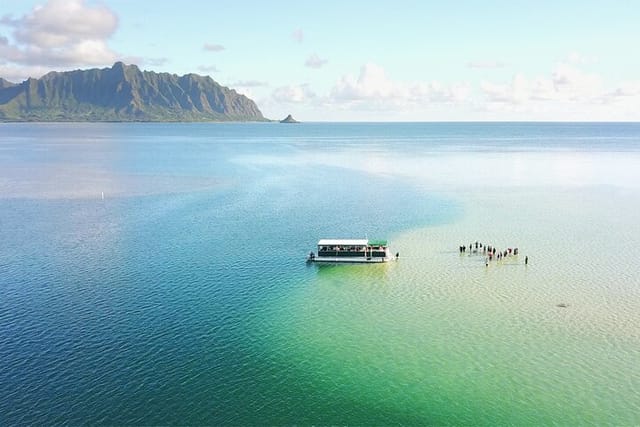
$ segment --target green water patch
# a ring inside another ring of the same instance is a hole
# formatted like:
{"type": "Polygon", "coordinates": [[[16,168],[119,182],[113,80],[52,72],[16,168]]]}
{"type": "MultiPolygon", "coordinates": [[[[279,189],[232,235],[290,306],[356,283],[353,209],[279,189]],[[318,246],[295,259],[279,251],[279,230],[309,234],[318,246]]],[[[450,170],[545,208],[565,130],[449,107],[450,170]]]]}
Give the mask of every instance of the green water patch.
{"type": "MultiPolygon", "coordinates": [[[[588,222],[606,218],[606,210],[598,211],[592,203],[597,199],[574,194],[558,197],[580,213],[568,219],[544,214],[544,208],[529,209],[527,216],[513,214],[525,206],[516,203],[497,224],[488,221],[494,204],[501,204],[500,196],[474,205],[473,212],[458,223],[408,231],[390,240],[401,253],[400,260],[383,265],[318,265],[308,281],[302,282],[273,310],[263,326],[266,337],[260,344],[286,356],[276,361],[293,384],[303,378],[308,397],[295,421],[314,423],[371,424],[376,423],[501,425],[548,424],[572,425],[590,423],[637,424],[640,411],[640,376],[636,364],[640,350],[637,324],[637,297],[628,281],[628,273],[638,267],[624,268],[624,260],[610,261],[605,268],[587,269],[599,255],[584,252],[573,233],[584,230],[588,222]],[[457,246],[475,232],[506,247],[518,239],[535,261],[524,266],[524,253],[486,267],[484,256],[459,255],[457,246]],[[535,230],[520,230],[515,226],[524,222],[534,226],[535,230]]],[[[605,236],[616,237],[615,247],[628,247],[619,229],[610,229],[607,234],[597,231],[588,235],[592,244],[606,249],[612,246],[605,236]]],[[[630,217],[622,216],[621,225],[630,226],[630,217]]]]}
{"type": "Polygon", "coordinates": [[[547,423],[579,424],[590,418],[597,422],[605,422],[614,418],[624,423],[634,420],[638,402],[633,393],[637,384],[625,383],[624,373],[634,369],[634,349],[619,343],[613,345],[587,333],[577,334],[569,328],[561,327],[562,319],[552,313],[556,307],[549,307],[546,319],[536,311],[511,310],[508,306],[489,306],[435,292],[441,284],[437,279],[424,283],[425,288],[416,289],[412,276],[407,280],[398,267],[368,269],[345,266],[327,271],[319,270],[317,280],[304,286],[281,314],[277,330],[269,341],[270,345],[286,345],[287,364],[321,390],[314,404],[326,408],[325,417],[306,421],[321,423],[415,422],[444,424],[547,423]],[[353,417],[353,407],[367,406],[371,410],[361,418],[353,417]],[[609,354],[615,350],[619,355],[612,360],[609,354]]]}

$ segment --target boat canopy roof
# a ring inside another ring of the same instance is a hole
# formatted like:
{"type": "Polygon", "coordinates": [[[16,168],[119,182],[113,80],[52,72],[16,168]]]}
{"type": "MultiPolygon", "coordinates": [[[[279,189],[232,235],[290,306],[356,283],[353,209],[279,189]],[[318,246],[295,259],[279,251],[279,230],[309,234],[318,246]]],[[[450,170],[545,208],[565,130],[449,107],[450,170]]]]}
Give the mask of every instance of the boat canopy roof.
{"type": "Polygon", "coordinates": [[[367,239],[322,239],[318,241],[318,246],[365,246],[369,243],[367,239]]]}
{"type": "Polygon", "coordinates": [[[387,246],[387,240],[383,240],[377,239],[378,240],[358,239],[322,239],[318,242],[318,246],[381,246],[387,246]]]}
{"type": "Polygon", "coordinates": [[[375,240],[369,240],[368,244],[371,246],[387,246],[387,240],[377,239],[373,239],[375,240]]]}

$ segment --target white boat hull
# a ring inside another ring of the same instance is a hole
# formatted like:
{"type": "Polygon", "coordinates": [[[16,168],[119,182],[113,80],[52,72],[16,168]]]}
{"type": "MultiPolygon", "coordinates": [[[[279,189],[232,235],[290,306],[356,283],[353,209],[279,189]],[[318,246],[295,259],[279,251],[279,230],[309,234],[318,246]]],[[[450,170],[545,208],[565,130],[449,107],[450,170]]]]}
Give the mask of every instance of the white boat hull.
{"type": "Polygon", "coordinates": [[[391,257],[380,258],[382,257],[373,257],[369,258],[363,257],[319,257],[317,256],[312,258],[308,258],[308,262],[331,263],[382,263],[390,261],[391,257]]]}

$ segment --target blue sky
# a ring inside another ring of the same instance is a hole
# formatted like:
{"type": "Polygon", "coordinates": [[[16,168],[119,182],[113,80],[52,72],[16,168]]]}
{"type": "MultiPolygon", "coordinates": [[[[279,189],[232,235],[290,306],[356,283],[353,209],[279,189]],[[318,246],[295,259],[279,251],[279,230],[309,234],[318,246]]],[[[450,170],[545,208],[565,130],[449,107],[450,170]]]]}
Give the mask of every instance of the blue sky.
{"type": "Polygon", "coordinates": [[[39,77],[47,71],[109,66],[117,60],[139,65],[143,69],[181,74],[192,72],[204,74],[253,98],[267,117],[280,118],[289,113],[304,121],[331,121],[546,120],[640,120],[640,55],[636,54],[640,36],[640,2],[630,1],[424,1],[226,1],[24,0],[3,0],[0,4],[0,77],[17,82],[30,76],[39,77]]]}

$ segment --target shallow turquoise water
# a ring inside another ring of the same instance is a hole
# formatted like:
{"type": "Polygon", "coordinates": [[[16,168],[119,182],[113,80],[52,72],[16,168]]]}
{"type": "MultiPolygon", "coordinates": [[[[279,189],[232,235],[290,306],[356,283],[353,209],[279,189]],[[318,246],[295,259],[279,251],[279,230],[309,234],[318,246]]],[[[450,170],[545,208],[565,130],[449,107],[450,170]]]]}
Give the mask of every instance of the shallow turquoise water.
{"type": "Polygon", "coordinates": [[[639,199],[640,124],[374,124],[107,124],[3,125],[0,145],[0,381],[8,391],[0,397],[0,417],[8,424],[541,424],[638,424],[640,408],[639,262],[632,256],[640,230],[635,220],[639,199]],[[303,258],[321,237],[362,237],[389,237],[402,259],[387,266],[306,266],[303,258]],[[525,270],[520,258],[486,269],[481,257],[459,257],[457,246],[480,238],[500,246],[519,245],[533,260],[525,270]]]}

